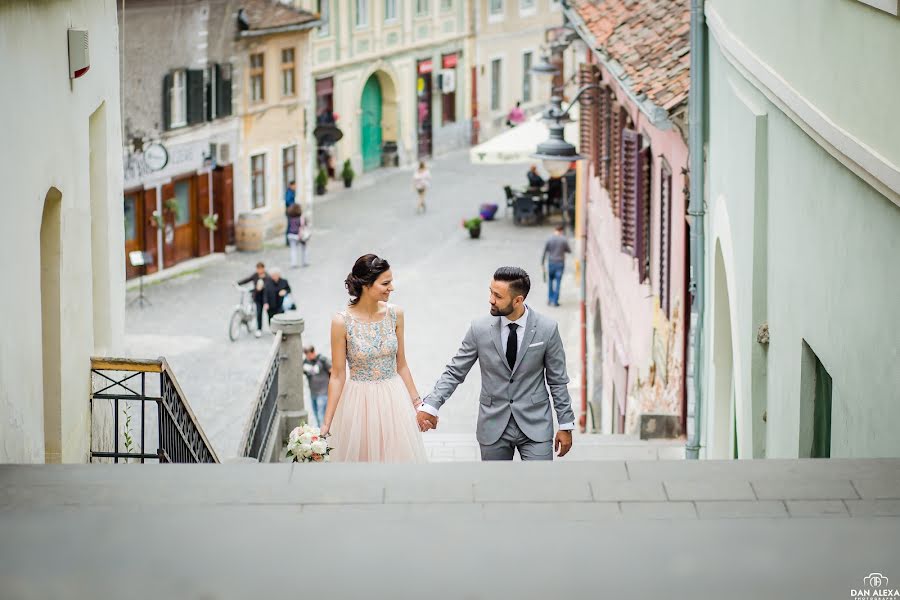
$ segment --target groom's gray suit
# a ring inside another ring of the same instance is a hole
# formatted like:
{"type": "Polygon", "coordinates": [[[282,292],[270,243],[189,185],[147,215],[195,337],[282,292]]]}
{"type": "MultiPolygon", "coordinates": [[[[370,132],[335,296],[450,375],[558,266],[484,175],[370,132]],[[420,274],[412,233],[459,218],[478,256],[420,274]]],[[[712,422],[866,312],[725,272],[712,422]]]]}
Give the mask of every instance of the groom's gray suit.
{"type": "Polygon", "coordinates": [[[481,446],[483,459],[508,459],[512,457],[512,447],[518,447],[522,459],[552,459],[553,422],[550,407],[551,396],[561,429],[574,429],[574,416],[567,387],[568,381],[564,350],[556,322],[539,314],[529,307],[523,331],[516,333],[522,339],[514,367],[510,368],[507,360],[501,328],[501,317],[490,316],[475,320],[471,325],[458,351],[424,402],[431,409],[419,408],[435,415],[464,379],[477,360],[480,365],[482,383],[476,437],[481,446]]]}

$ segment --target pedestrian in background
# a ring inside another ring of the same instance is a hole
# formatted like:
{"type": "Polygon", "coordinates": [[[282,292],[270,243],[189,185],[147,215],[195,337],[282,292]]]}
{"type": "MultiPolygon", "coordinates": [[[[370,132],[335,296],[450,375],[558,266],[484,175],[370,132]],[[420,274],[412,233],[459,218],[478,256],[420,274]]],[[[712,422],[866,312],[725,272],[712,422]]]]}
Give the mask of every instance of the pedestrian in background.
{"type": "Polygon", "coordinates": [[[506,125],[509,127],[514,127],[524,122],[526,117],[524,112],[521,107],[521,102],[517,101],[514,107],[510,111],[507,116],[506,125]]]}
{"type": "Polygon", "coordinates": [[[327,403],[329,382],[332,368],[331,362],[327,357],[317,354],[314,346],[310,345],[304,348],[304,357],[303,369],[309,384],[312,411],[319,427],[323,426],[327,403]]]}
{"type": "Polygon", "coordinates": [[[425,200],[426,193],[430,186],[431,180],[431,175],[424,161],[421,161],[417,169],[414,174],[413,181],[414,187],[418,195],[418,201],[417,212],[425,212],[426,209],[425,200]]]}
{"type": "Polygon", "coordinates": [[[308,266],[306,250],[306,245],[309,238],[309,233],[306,220],[302,213],[302,207],[296,203],[288,208],[288,224],[287,233],[290,249],[290,264],[291,268],[297,268],[297,250],[299,245],[301,251],[302,263],[303,267],[308,266]]]}
{"type": "MultiPolygon", "coordinates": [[[[286,190],[285,191],[285,196],[284,200],[285,204],[285,214],[289,221],[290,217],[288,213],[291,207],[296,204],[296,184],[294,180],[290,181],[286,190]]],[[[288,229],[286,229],[286,246],[290,245],[288,234],[288,229]]]]}
{"type": "Polygon", "coordinates": [[[262,328],[262,318],[266,303],[266,284],[269,278],[263,262],[258,262],[256,266],[256,271],[250,276],[237,282],[240,285],[252,284],[252,296],[256,306],[257,328],[255,335],[257,338],[261,336],[262,328]]]}
{"type": "Polygon", "coordinates": [[[559,307],[561,281],[565,266],[565,255],[571,252],[568,241],[564,234],[564,225],[558,225],[555,229],[554,234],[546,241],[541,261],[542,267],[546,264],[546,269],[548,276],[548,305],[559,307]]]}
{"type": "Polygon", "coordinates": [[[291,291],[288,281],[281,276],[281,270],[277,267],[271,267],[268,272],[269,276],[265,285],[265,303],[264,307],[267,313],[269,321],[277,314],[283,313],[285,309],[285,299],[291,291]]]}

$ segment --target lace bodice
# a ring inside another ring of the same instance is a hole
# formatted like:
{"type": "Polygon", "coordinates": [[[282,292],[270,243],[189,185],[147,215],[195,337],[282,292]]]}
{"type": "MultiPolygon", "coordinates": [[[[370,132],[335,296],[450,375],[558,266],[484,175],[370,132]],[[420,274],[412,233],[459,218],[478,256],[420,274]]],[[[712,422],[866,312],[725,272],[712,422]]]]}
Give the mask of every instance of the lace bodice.
{"type": "Polygon", "coordinates": [[[397,355],[399,344],[396,332],[396,309],[388,304],[386,317],[380,321],[370,323],[357,320],[346,310],[340,313],[343,317],[347,332],[347,356],[350,378],[355,381],[383,381],[397,376],[397,355]]]}

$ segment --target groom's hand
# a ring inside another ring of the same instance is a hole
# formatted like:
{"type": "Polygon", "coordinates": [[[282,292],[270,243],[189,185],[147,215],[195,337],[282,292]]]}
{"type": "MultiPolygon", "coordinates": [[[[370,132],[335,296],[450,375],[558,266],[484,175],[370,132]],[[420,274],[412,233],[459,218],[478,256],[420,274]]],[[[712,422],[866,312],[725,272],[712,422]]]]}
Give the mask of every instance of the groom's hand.
{"type": "Polygon", "coordinates": [[[572,430],[559,430],[556,435],[555,442],[555,449],[557,452],[557,456],[561,458],[566,455],[572,446],[572,430]]]}
{"type": "Polygon", "coordinates": [[[437,427],[438,418],[423,411],[417,411],[417,420],[420,431],[424,432],[437,427]]]}

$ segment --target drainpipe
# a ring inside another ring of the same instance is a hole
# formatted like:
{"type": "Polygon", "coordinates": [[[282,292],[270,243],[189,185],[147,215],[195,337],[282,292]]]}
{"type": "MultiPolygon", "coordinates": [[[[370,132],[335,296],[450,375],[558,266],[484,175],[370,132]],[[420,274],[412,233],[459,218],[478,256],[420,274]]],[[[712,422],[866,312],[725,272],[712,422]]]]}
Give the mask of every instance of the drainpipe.
{"type": "Polygon", "coordinates": [[[690,244],[691,280],[689,293],[693,295],[691,339],[693,344],[693,360],[691,376],[694,405],[693,431],[686,445],[685,455],[687,459],[699,459],[702,424],[702,384],[704,293],[705,288],[704,267],[705,236],[704,231],[704,143],[706,135],[704,119],[707,101],[705,92],[706,38],[706,28],[704,14],[704,0],[691,0],[690,25],[690,53],[689,140],[690,198],[687,212],[690,218],[690,244]]]}

